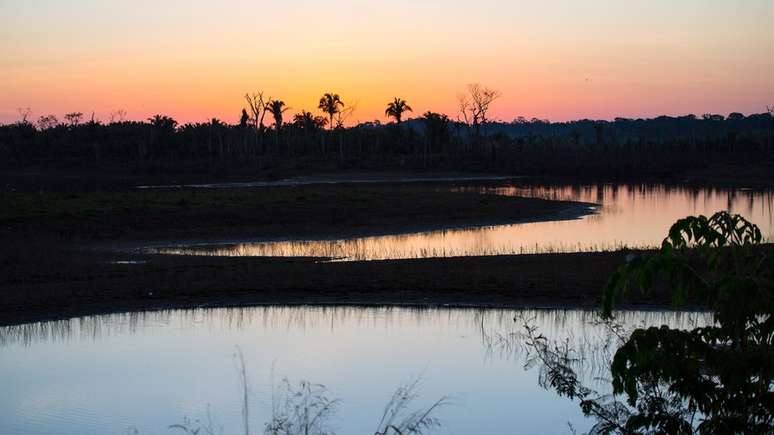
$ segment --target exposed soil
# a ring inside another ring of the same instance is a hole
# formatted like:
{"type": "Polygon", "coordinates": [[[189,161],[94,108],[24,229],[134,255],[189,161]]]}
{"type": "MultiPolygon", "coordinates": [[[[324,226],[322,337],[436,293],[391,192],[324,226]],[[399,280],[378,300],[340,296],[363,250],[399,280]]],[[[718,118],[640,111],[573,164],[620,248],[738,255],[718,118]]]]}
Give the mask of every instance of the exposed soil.
{"type": "Polygon", "coordinates": [[[394,233],[436,228],[446,228],[576,217],[588,212],[589,204],[487,195],[470,192],[453,192],[435,185],[325,185],[229,189],[189,189],[133,190],[114,192],[11,192],[0,195],[5,208],[0,211],[0,236],[11,240],[52,238],[83,243],[99,241],[117,243],[125,241],[319,236],[324,235],[351,235],[380,232],[394,233]]]}
{"type": "MultiPolygon", "coordinates": [[[[424,259],[341,263],[332,263],[306,258],[239,258],[147,255],[131,255],[104,248],[176,240],[203,240],[356,235],[378,232],[385,233],[573,217],[587,210],[588,204],[448,191],[449,181],[402,184],[385,183],[308,185],[265,188],[140,190],[119,188],[111,191],[2,191],[0,216],[0,325],[97,313],[208,305],[277,304],[327,304],[505,306],[558,306],[591,307],[598,305],[607,277],[625,260],[622,252],[424,259]],[[116,264],[114,260],[132,260],[140,263],[116,264]]],[[[663,307],[669,304],[665,294],[631,295],[625,304],[638,307],[663,307]]]]}
{"type": "MultiPolygon", "coordinates": [[[[103,253],[91,252],[65,258],[59,257],[30,274],[0,283],[3,298],[0,307],[0,325],[4,325],[101,313],[165,308],[187,308],[199,306],[323,304],[513,307],[597,307],[609,274],[624,261],[625,253],[541,254],[537,255],[474,257],[331,263],[308,259],[240,258],[176,256],[145,256],[140,264],[113,264],[103,253]]],[[[625,302],[628,306],[645,307],[667,306],[668,297],[657,294],[646,297],[634,295],[625,302]]]]}

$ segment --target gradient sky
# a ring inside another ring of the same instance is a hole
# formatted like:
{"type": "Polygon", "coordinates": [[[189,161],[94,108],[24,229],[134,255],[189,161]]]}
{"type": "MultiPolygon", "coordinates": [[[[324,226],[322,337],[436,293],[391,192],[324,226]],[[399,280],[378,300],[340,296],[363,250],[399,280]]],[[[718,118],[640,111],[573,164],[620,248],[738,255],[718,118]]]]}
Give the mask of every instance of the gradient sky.
{"type": "Polygon", "coordinates": [[[358,107],[350,121],[384,120],[384,106],[394,95],[406,98],[418,114],[431,109],[456,117],[456,96],[468,83],[479,82],[502,91],[503,96],[493,107],[493,117],[509,121],[518,115],[556,120],[712,113],[759,113],[774,102],[774,0],[556,0],[552,1],[490,0],[396,0],[381,3],[370,0],[289,1],[229,0],[0,0],[0,123],[17,120],[16,107],[31,107],[32,117],[78,111],[106,119],[110,110],[125,109],[131,119],[142,119],[156,113],[168,114],[183,122],[206,120],[214,116],[232,123],[237,122],[245,92],[262,89],[267,95],[284,100],[293,110],[313,110],[322,92],[334,91],[358,107]]]}

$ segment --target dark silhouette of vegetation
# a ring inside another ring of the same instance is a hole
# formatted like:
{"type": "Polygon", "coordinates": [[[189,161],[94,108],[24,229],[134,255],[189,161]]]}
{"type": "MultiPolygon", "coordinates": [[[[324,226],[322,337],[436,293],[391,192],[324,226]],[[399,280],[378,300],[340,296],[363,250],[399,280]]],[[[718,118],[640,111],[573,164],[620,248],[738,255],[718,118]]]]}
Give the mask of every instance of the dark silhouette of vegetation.
{"type": "Polygon", "coordinates": [[[0,126],[0,167],[4,169],[33,167],[57,169],[143,173],[199,173],[209,174],[326,171],[344,169],[475,171],[597,178],[620,178],[640,176],[671,176],[721,165],[752,165],[761,168],[774,164],[774,118],[770,112],[745,116],[741,114],[670,117],[663,116],[651,119],[584,120],[554,123],[544,120],[519,117],[510,122],[492,122],[487,112],[500,93],[479,85],[471,85],[460,101],[460,120],[451,120],[445,115],[429,112],[415,119],[403,119],[410,107],[403,99],[394,99],[385,112],[397,122],[386,126],[377,121],[345,127],[344,123],[355,108],[346,105],[338,94],[328,92],[319,100],[322,117],[302,110],[289,123],[285,119],[288,108],[281,99],[266,98],[262,92],[245,95],[247,106],[231,124],[218,120],[180,125],[173,118],[160,114],[144,122],[126,121],[126,111],[113,111],[107,124],[93,118],[85,121],[81,112],[72,112],[61,120],[51,113],[30,121],[31,110],[19,109],[19,122],[0,126]],[[273,119],[273,131],[269,133],[263,122],[268,113],[273,119]],[[266,147],[267,134],[271,134],[273,147],[266,147]]]}
{"type": "Polygon", "coordinates": [[[306,111],[302,111],[301,113],[294,115],[293,122],[294,126],[304,131],[309,132],[316,132],[324,129],[328,122],[327,118],[315,116],[310,112],[306,111]]]}
{"type": "Polygon", "coordinates": [[[542,384],[554,388],[560,395],[579,400],[584,414],[598,419],[591,433],[629,433],[712,434],[721,433],[768,434],[774,424],[774,261],[759,245],[763,241],[760,230],[740,216],[719,212],[711,217],[699,216],[682,219],[672,227],[660,250],[653,254],[633,258],[612,275],[604,294],[603,316],[611,319],[616,301],[633,286],[646,293],[663,287],[671,291],[674,306],[678,307],[690,299],[698,300],[714,312],[714,324],[689,330],[672,329],[666,326],[634,330],[629,337],[623,337],[611,363],[613,396],[601,396],[581,384],[573,366],[577,361],[568,348],[552,344],[527,324],[528,342],[541,366],[542,384]],[[618,395],[625,395],[626,403],[617,400],[618,395]]]}
{"type": "Polygon", "coordinates": [[[248,123],[250,122],[250,117],[247,112],[246,109],[242,109],[242,113],[240,118],[239,127],[244,129],[248,127],[248,123]]]}
{"type": "Polygon", "coordinates": [[[331,129],[335,128],[334,117],[341,112],[345,105],[338,94],[332,93],[326,93],[321,98],[318,105],[318,109],[319,109],[329,116],[329,125],[331,129]]]}
{"type": "Polygon", "coordinates": [[[403,114],[406,112],[412,112],[413,110],[407,103],[406,101],[396,97],[393,101],[388,104],[384,114],[389,117],[394,118],[397,124],[401,123],[403,114]]]}
{"type": "Polygon", "coordinates": [[[267,104],[266,111],[271,114],[274,120],[275,131],[278,132],[281,130],[283,123],[283,114],[289,109],[283,101],[279,100],[272,100],[267,104]]]}
{"type": "Polygon", "coordinates": [[[74,113],[69,113],[64,116],[65,119],[71,127],[75,127],[75,126],[79,125],[83,117],[83,113],[79,112],[72,112],[74,113]]]}
{"type": "Polygon", "coordinates": [[[480,137],[481,127],[488,122],[487,114],[493,102],[502,95],[499,91],[491,89],[476,83],[477,84],[469,84],[467,88],[467,92],[458,96],[459,114],[464,123],[474,128],[476,138],[480,137]]]}
{"type": "MultiPolygon", "coordinates": [[[[248,108],[251,109],[253,126],[257,131],[262,132],[264,128],[264,124],[263,123],[267,109],[268,102],[272,98],[264,99],[263,92],[258,92],[251,94],[246,94],[245,99],[248,104],[248,108]]],[[[242,112],[245,112],[244,108],[242,112]]]]}

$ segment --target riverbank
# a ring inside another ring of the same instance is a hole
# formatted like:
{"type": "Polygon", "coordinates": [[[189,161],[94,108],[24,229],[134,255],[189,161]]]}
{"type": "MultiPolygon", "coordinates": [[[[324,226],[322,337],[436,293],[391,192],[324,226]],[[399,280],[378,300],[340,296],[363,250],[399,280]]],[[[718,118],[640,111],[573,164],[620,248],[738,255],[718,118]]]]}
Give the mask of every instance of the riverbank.
{"type": "MultiPolygon", "coordinates": [[[[130,262],[116,263],[102,252],[86,251],[49,262],[32,274],[1,283],[0,325],[5,325],[104,313],[207,306],[268,305],[295,305],[299,304],[503,307],[597,307],[608,276],[625,260],[626,252],[442,258],[361,262],[322,262],[307,258],[270,258],[250,257],[238,258],[148,255],[130,262]]],[[[632,296],[625,302],[627,306],[640,308],[663,307],[669,305],[666,295],[632,296]]]]}
{"type": "Polygon", "coordinates": [[[399,170],[366,170],[359,169],[327,171],[295,170],[247,170],[216,174],[203,171],[158,171],[146,173],[117,168],[109,170],[91,169],[87,171],[74,169],[58,169],[46,167],[29,167],[5,170],[0,173],[0,191],[35,192],[45,191],[60,192],[111,192],[129,190],[137,187],[167,186],[259,187],[268,185],[329,184],[337,183],[388,184],[412,182],[417,183],[483,182],[490,181],[517,180],[534,184],[602,184],[606,183],[629,184],[660,184],[690,187],[739,188],[761,189],[774,187],[774,162],[762,161],[752,164],[718,163],[695,169],[646,175],[634,173],[612,177],[591,173],[572,176],[555,174],[543,171],[538,175],[519,172],[485,172],[399,170]]]}
{"type": "MultiPolygon", "coordinates": [[[[0,248],[0,324],[101,312],[168,307],[185,307],[203,304],[389,303],[424,304],[498,304],[504,301],[480,299],[472,290],[477,283],[468,279],[476,274],[499,275],[500,265],[464,261],[450,266],[440,261],[381,262],[350,264],[321,263],[311,258],[222,258],[132,254],[132,247],[171,242],[261,238],[344,237],[365,234],[413,232],[420,230],[575,218],[590,212],[590,204],[450,191],[446,181],[443,188],[435,183],[278,186],[262,188],[129,190],[112,192],[4,192],[2,202],[7,206],[0,210],[0,235],[4,242],[0,248]],[[477,270],[453,278],[445,268],[477,270]]],[[[497,276],[498,288],[506,289],[508,274],[497,276]]]]}
{"type": "Polygon", "coordinates": [[[4,207],[0,211],[0,234],[7,240],[56,240],[82,243],[107,242],[114,244],[130,241],[285,238],[298,238],[310,236],[348,236],[383,233],[402,233],[423,230],[575,218],[591,212],[591,204],[530,198],[517,198],[471,192],[454,192],[434,184],[386,184],[382,185],[312,185],[269,187],[264,188],[131,190],[115,192],[7,192],[0,195],[4,207]]]}
{"type": "MultiPolygon", "coordinates": [[[[485,189],[454,189],[472,184],[439,179],[419,182],[332,183],[259,187],[139,189],[108,191],[3,191],[0,220],[0,325],[107,312],[210,306],[278,304],[324,304],[507,307],[596,307],[608,277],[625,259],[626,251],[592,253],[440,258],[338,263],[309,258],[225,257],[141,254],[131,248],[165,245],[171,243],[268,239],[341,238],[378,234],[394,234],[424,230],[576,218],[591,211],[588,203],[513,197],[482,193],[485,189]]],[[[625,304],[642,308],[669,306],[666,295],[632,296],[625,304]]]]}

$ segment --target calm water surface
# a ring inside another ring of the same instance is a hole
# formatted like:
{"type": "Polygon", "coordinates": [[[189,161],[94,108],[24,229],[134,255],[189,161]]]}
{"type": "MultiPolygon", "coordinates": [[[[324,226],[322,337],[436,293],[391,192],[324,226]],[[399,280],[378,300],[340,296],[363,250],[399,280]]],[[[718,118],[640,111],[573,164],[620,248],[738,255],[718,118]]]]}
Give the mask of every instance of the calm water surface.
{"type": "Polygon", "coordinates": [[[740,214],[759,225],[765,237],[770,238],[774,233],[774,194],[770,191],[757,191],[740,189],[684,188],[659,185],[586,185],[546,186],[522,184],[510,184],[500,187],[463,187],[456,190],[469,190],[502,195],[536,197],[548,199],[567,200],[598,204],[597,208],[579,219],[422,232],[417,233],[340,239],[252,241],[240,243],[208,244],[168,247],[157,250],[163,253],[232,256],[299,256],[328,257],[343,260],[368,260],[486,255],[613,250],[626,246],[632,248],[654,247],[659,245],[669,228],[677,219],[698,214],[710,215],[722,210],[740,214]]]}
{"type": "MultiPolygon", "coordinates": [[[[266,307],[262,308],[210,309],[111,315],[0,328],[0,434],[129,434],[173,434],[167,427],[187,417],[203,418],[209,408],[214,420],[229,434],[241,431],[240,387],[234,355],[237,345],[243,350],[249,378],[252,428],[259,434],[270,415],[272,381],[285,377],[324,384],[342,403],[330,422],[339,434],[373,433],[387,401],[398,386],[417,376],[423,377],[416,407],[425,406],[447,394],[452,402],[438,411],[444,427],[435,433],[456,434],[567,434],[567,421],[579,429],[587,429],[592,423],[581,416],[578,405],[537,387],[537,370],[524,371],[524,353],[519,336],[523,319],[532,319],[542,332],[555,340],[569,339],[587,361],[580,372],[583,378],[604,388],[604,382],[593,380],[606,372],[612,338],[589,311],[544,311],[374,308],[266,307]]],[[[687,328],[709,321],[708,316],[700,313],[622,312],[619,317],[628,325],[668,325],[687,328]]]]}

